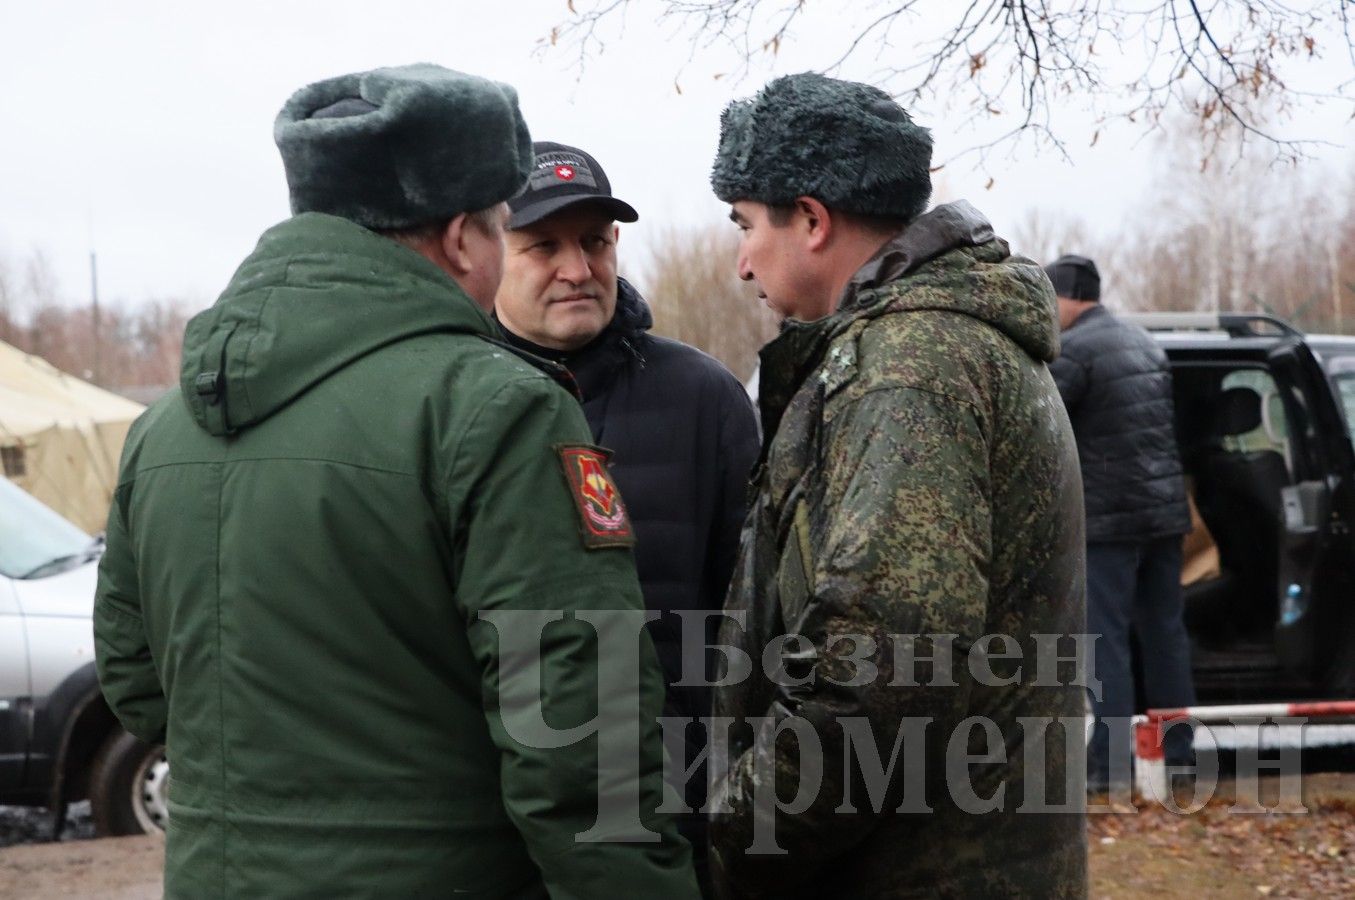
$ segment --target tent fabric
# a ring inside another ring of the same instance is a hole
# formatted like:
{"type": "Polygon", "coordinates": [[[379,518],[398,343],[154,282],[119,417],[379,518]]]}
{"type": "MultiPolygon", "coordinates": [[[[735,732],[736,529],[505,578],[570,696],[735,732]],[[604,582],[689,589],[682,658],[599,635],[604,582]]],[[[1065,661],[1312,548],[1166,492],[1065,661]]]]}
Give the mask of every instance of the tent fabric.
{"type": "Polygon", "coordinates": [[[116,479],[121,448],[131,423],[145,408],[63,372],[43,360],[0,341],[0,449],[7,464],[5,473],[19,486],[86,531],[93,533],[103,531],[116,479]]]}

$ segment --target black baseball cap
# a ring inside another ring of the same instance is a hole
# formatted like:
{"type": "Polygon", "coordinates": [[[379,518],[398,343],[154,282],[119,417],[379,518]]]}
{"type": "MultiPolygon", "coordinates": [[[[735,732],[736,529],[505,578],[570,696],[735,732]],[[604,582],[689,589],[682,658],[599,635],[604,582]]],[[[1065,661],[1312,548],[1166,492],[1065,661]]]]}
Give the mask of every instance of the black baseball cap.
{"type": "Polygon", "coordinates": [[[630,205],[612,196],[610,183],[605,173],[594,157],[578,148],[552,142],[535,142],[533,146],[534,160],[528,183],[520,193],[508,201],[511,213],[509,229],[525,227],[568,207],[583,203],[594,204],[610,213],[615,221],[630,223],[638,220],[638,214],[630,205]]]}

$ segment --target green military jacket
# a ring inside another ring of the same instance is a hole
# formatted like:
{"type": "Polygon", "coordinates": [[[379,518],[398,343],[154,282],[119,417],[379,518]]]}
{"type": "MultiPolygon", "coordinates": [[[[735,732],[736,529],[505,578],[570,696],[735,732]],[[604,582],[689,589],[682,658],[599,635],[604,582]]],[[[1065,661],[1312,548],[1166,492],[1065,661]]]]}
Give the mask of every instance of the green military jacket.
{"type": "MultiPolygon", "coordinates": [[[[492,321],[438,268],[413,251],[339,218],[305,213],[268,231],[215,306],[192,320],[186,332],[181,394],[163,399],[141,416],[128,438],[109,524],[95,611],[97,659],[104,696],[127,729],[148,742],[166,741],[172,774],[164,888],[169,897],[694,897],[689,849],[666,818],[646,814],[651,843],[579,843],[599,810],[597,739],[542,750],[516,739],[498,689],[538,675],[545,721],[558,730],[588,722],[598,706],[596,640],[582,621],[548,626],[541,641],[543,673],[501,658],[499,632],[481,614],[518,610],[642,610],[624,516],[603,469],[572,473],[568,466],[598,462],[577,401],[540,370],[494,342],[492,321]]],[[[659,715],[663,688],[649,639],[637,632],[640,649],[639,809],[653,811],[661,801],[659,715]]]]}
{"type": "MultiPolygon", "coordinates": [[[[760,402],[768,441],[721,630],[721,642],[751,656],[753,674],[716,689],[715,714],[738,722],[726,757],[713,760],[712,856],[715,876],[728,897],[1068,897],[1086,893],[1082,764],[1074,758],[1081,740],[1083,703],[1072,664],[1036,667],[1036,634],[1071,635],[1083,632],[1083,518],[1076,447],[1047,364],[1058,352],[1055,300],[1040,267],[1009,252],[978,213],[964,203],[940,207],[909,226],[859,271],[833,315],[811,323],[794,323],[762,352],[760,402]],[[1020,719],[1070,718],[1068,741],[1062,728],[1026,730],[1020,719]],[[982,642],[987,635],[1009,635],[1012,646],[982,642]],[[773,810],[771,784],[791,812],[773,810]],[[998,756],[970,767],[964,753],[998,756]]],[[[1074,656],[1071,637],[1046,654],[1074,656]]]]}

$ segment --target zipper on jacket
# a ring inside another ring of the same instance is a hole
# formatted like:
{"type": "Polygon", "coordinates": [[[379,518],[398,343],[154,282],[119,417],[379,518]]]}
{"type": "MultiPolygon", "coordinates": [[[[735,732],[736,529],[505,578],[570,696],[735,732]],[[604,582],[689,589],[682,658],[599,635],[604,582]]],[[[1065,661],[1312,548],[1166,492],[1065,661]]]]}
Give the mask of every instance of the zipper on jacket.
{"type": "Polygon", "coordinates": [[[627,337],[620,337],[620,345],[635,358],[641,369],[646,369],[646,359],[633,345],[627,337]]]}

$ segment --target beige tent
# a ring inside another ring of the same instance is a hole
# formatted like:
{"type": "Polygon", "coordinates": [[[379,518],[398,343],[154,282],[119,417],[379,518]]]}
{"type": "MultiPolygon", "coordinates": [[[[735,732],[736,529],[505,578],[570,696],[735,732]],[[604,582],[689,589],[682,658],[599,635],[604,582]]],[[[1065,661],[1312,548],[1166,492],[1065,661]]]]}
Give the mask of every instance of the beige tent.
{"type": "Polygon", "coordinates": [[[42,359],[0,342],[0,468],[4,475],[85,530],[94,533],[103,530],[116,481],[118,461],[128,428],[144,407],[60,371],[42,359]]]}

